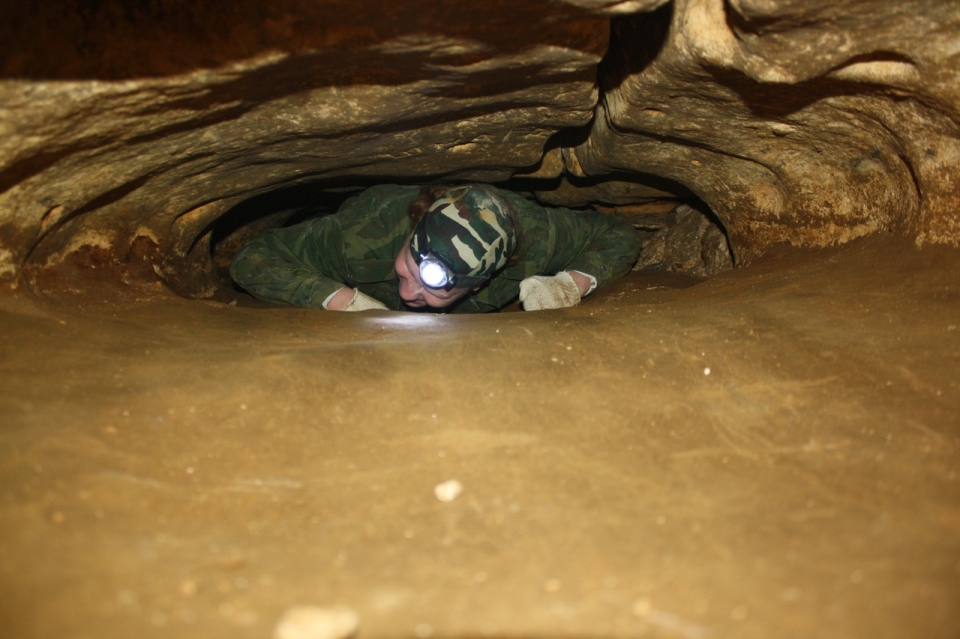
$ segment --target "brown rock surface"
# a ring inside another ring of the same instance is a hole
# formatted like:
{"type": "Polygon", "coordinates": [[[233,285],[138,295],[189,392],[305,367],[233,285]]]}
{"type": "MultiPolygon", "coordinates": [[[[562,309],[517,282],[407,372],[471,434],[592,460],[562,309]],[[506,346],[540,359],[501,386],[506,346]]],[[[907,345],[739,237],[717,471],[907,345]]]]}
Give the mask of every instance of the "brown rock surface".
{"type": "Polygon", "coordinates": [[[641,254],[633,270],[649,269],[670,271],[698,278],[707,278],[734,267],[727,239],[723,232],[707,215],[687,204],[680,204],[667,214],[642,214],[631,216],[618,209],[618,214],[634,222],[643,241],[641,254]]]}
{"type": "Polygon", "coordinates": [[[954,639],[960,631],[960,278],[960,251],[871,239],[801,255],[779,254],[679,291],[651,274],[636,273],[567,311],[471,317],[385,313],[349,314],[239,307],[160,294],[131,304],[103,300],[99,289],[51,305],[22,295],[0,298],[0,416],[0,635],[25,639],[164,637],[264,639],[289,607],[349,605],[360,617],[360,638],[458,637],[871,638],[954,639]],[[455,477],[464,490],[452,503],[437,500],[434,487],[455,477]]]}
{"type": "Polygon", "coordinates": [[[668,5],[653,13],[616,19],[609,63],[603,76],[604,96],[588,138],[569,155],[586,175],[626,170],[650,173],[677,181],[707,202],[727,228],[735,254],[743,264],[778,242],[817,247],[880,231],[907,233],[920,242],[960,243],[958,162],[960,158],[960,4],[937,2],[799,2],[688,0],[668,5]]]}

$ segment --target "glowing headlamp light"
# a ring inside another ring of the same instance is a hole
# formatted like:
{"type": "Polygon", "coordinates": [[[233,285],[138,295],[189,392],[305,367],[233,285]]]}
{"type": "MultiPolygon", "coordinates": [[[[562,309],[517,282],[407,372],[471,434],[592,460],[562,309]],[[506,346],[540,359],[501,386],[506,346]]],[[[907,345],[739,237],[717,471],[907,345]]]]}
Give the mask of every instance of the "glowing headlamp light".
{"type": "Polygon", "coordinates": [[[421,280],[425,286],[432,288],[445,288],[455,280],[455,276],[438,260],[430,253],[420,261],[419,270],[421,280]]]}
{"type": "Polygon", "coordinates": [[[411,252],[419,269],[420,278],[423,284],[430,288],[449,290],[456,285],[458,278],[450,266],[439,256],[429,251],[425,225],[422,219],[415,229],[415,235],[417,243],[417,250],[413,250],[413,244],[411,240],[411,252]]]}

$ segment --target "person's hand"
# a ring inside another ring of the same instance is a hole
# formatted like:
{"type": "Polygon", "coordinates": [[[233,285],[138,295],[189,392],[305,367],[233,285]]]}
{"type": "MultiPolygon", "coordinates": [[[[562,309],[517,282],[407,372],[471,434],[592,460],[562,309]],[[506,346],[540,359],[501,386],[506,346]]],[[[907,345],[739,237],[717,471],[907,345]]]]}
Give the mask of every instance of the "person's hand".
{"type": "Polygon", "coordinates": [[[344,287],[337,292],[330,300],[327,304],[327,310],[350,311],[383,310],[388,310],[386,306],[374,298],[367,295],[359,291],[348,287],[344,287]]]}
{"type": "Polygon", "coordinates": [[[526,311],[531,311],[572,307],[580,303],[582,290],[570,272],[562,272],[552,276],[532,276],[521,281],[519,299],[526,311]]]}
{"type": "Polygon", "coordinates": [[[325,302],[324,307],[326,310],[341,311],[352,301],[356,291],[349,287],[343,287],[337,291],[325,302]]]}

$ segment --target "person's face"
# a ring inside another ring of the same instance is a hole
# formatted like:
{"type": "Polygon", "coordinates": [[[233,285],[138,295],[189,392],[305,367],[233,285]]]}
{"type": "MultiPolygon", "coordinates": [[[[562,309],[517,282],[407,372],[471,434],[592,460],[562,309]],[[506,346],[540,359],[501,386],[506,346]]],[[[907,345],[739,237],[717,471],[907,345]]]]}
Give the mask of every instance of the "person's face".
{"type": "Polygon", "coordinates": [[[408,243],[405,243],[395,259],[395,270],[399,279],[399,294],[405,304],[410,307],[419,308],[428,306],[434,308],[446,308],[476,289],[453,288],[449,290],[431,288],[424,286],[420,278],[419,269],[410,252],[408,243]]]}

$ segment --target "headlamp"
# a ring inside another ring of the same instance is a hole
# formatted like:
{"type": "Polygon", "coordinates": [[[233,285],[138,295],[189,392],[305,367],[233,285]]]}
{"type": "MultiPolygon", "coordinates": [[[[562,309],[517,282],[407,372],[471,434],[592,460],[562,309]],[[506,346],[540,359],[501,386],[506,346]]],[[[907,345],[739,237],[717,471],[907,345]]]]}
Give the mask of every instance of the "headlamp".
{"type": "Polygon", "coordinates": [[[428,250],[428,244],[426,228],[422,219],[414,230],[417,244],[417,250],[413,250],[413,244],[411,240],[411,252],[419,269],[420,278],[423,284],[430,288],[449,290],[456,285],[458,278],[452,269],[443,258],[428,250]]]}
{"type": "Polygon", "coordinates": [[[431,288],[444,288],[456,278],[450,275],[442,263],[436,260],[436,258],[429,254],[419,263],[420,278],[424,285],[431,288]]]}

